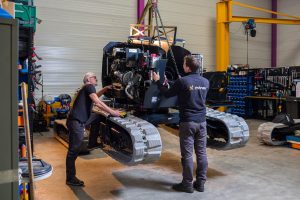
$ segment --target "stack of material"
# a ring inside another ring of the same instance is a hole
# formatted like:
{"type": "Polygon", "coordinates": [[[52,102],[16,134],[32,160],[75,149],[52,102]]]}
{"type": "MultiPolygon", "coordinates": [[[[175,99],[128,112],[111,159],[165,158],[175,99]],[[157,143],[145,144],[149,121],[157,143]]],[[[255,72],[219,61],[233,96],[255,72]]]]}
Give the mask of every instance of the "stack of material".
{"type": "Polygon", "coordinates": [[[292,148],[299,149],[300,149],[300,136],[287,136],[286,138],[288,143],[290,143],[292,148]]]}

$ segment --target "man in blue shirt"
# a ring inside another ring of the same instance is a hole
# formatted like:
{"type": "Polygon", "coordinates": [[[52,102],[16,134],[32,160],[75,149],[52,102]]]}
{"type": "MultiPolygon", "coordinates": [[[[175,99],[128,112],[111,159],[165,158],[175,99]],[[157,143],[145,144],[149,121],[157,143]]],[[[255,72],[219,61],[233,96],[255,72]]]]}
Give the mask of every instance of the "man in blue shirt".
{"type": "Polygon", "coordinates": [[[74,186],[84,186],[84,182],[80,180],[76,177],[76,171],[75,162],[78,156],[83,141],[84,135],[84,129],[87,122],[90,116],[93,105],[97,106],[104,111],[109,113],[113,116],[120,116],[119,110],[114,110],[109,107],[98,98],[104,93],[107,88],[104,88],[98,92],[96,92],[97,79],[95,73],[89,72],[84,75],[83,81],[84,85],[79,91],[75,99],[74,103],[67,120],[67,125],[69,132],[69,146],[66,161],[66,184],[74,186]]]}
{"type": "Polygon", "coordinates": [[[182,182],[172,186],[173,190],[192,193],[195,189],[200,192],[204,192],[204,184],[206,180],[206,174],[208,166],[206,151],[207,134],[206,125],[206,108],[205,103],[207,94],[209,87],[209,81],[203,77],[201,77],[197,71],[199,69],[200,65],[199,61],[190,55],[185,57],[183,66],[184,72],[188,74],[181,78],[177,79],[170,89],[168,89],[162,85],[159,80],[160,79],[159,74],[153,72],[153,78],[161,92],[166,97],[178,96],[179,115],[180,119],[179,130],[181,156],[181,160],[183,171],[182,173],[183,177],[182,182]],[[193,182],[193,148],[195,151],[197,160],[196,181],[193,182]]]}

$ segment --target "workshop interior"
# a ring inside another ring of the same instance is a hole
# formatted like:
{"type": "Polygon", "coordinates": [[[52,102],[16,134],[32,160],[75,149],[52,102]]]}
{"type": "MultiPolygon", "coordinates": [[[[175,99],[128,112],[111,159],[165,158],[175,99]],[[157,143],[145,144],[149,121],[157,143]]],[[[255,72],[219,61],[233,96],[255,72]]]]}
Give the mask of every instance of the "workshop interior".
{"type": "Polygon", "coordinates": [[[299,199],[300,132],[300,1],[294,0],[249,0],[179,1],[139,0],[120,1],[90,0],[85,1],[71,0],[0,0],[0,53],[2,97],[0,156],[0,198],[21,200],[44,199],[201,199],[299,199]],[[163,96],[153,78],[153,72],[159,74],[161,84],[168,88],[172,87],[176,81],[188,75],[184,69],[184,57],[190,55],[201,64],[196,73],[210,81],[206,101],[206,116],[208,175],[204,193],[183,194],[174,192],[170,188],[174,180],[181,181],[181,160],[179,136],[180,112],[177,96],[168,98],[163,96]],[[81,148],[76,164],[78,175],[86,181],[85,187],[77,189],[65,185],[66,157],[70,141],[67,119],[82,85],[82,78],[86,72],[95,72],[98,80],[97,91],[105,87],[110,88],[99,99],[108,106],[121,112],[120,117],[114,117],[94,105],[91,112],[99,116],[97,143],[102,144],[96,149],[89,149],[89,137],[92,127],[85,126],[81,148]]]}

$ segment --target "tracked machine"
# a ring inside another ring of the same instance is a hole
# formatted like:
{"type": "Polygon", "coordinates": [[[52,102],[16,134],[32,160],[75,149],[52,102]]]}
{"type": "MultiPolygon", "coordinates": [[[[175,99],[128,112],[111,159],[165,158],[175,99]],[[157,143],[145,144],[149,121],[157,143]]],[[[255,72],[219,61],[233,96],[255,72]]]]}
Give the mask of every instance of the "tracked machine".
{"type": "MultiPolygon", "coordinates": [[[[144,46],[140,44],[122,43],[109,43],[104,49],[102,75],[102,82],[103,86],[109,85],[113,85],[113,89],[107,93],[107,98],[112,98],[115,100],[109,105],[111,106],[130,111],[133,115],[148,121],[154,124],[164,123],[169,124],[178,124],[179,121],[178,112],[171,112],[169,108],[177,109],[177,97],[167,99],[160,95],[158,88],[153,82],[151,78],[152,71],[158,71],[161,77],[165,77],[161,81],[169,88],[178,77],[185,75],[181,67],[176,70],[175,66],[182,66],[184,56],[191,53],[182,47],[178,46],[172,46],[174,59],[177,63],[175,65],[172,58],[168,56],[171,52],[165,52],[162,48],[155,46],[144,46]],[[158,52],[163,52],[159,56],[158,52]]],[[[230,149],[245,145],[248,140],[249,134],[249,130],[247,125],[243,118],[230,114],[207,108],[207,124],[209,143],[213,148],[230,149]]]]}
{"type": "Polygon", "coordinates": [[[294,119],[292,118],[287,114],[282,113],[278,115],[270,122],[262,123],[258,128],[257,137],[260,142],[267,145],[274,146],[279,146],[285,144],[287,141],[287,136],[295,136],[295,132],[297,132],[300,128],[300,119],[294,119]]]}
{"type": "MultiPolygon", "coordinates": [[[[100,138],[103,145],[103,150],[113,158],[120,162],[128,165],[153,162],[159,158],[161,153],[162,147],[161,137],[155,125],[162,124],[179,124],[179,114],[177,108],[177,97],[166,98],[161,95],[159,90],[152,80],[152,71],[160,73],[161,81],[166,87],[171,87],[174,82],[179,78],[184,76],[183,63],[184,56],[191,54],[186,48],[176,44],[183,41],[176,38],[177,27],[163,26],[157,7],[156,1],[149,0],[145,8],[152,10],[149,14],[149,19],[156,15],[156,26],[148,25],[141,25],[142,19],[139,24],[131,26],[131,33],[126,42],[111,42],[106,45],[103,50],[102,69],[102,86],[112,85],[112,89],[107,92],[104,101],[111,107],[123,110],[127,113],[125,117],[111,117],[106,113],[95,108],[92,110],[100,115],[102,119],[100,125],[100,138]],[[162,23],[158,26],[158,19],[162,23]],[[146,36],[146,32],[150,33],[146,36]]],[[[230,149],[244,146],[248,140],[249,136],[249,129],[244,119],[234,115],[207,108],[207,127],[209,144],[214,148],[223,149],[230,149]]],[[[201,54],[192,54],[194,56],[203,64],[203,58],[201,54]]],[[[199,72],[201,75],[202,71],[200,68],[199,72]]],[[[145,9],[142,16],[145,16],[145,9]]]]}

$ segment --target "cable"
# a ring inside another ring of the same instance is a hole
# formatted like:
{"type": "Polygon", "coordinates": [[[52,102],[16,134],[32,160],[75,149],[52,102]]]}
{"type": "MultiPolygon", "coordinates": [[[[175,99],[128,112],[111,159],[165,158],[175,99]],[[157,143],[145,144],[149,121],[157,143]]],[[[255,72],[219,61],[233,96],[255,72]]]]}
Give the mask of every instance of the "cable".
{"type": "Polygon", "coordinates": [[[165,30],[165,28],[162,21],[158,8],[156,6],[155,10],[157,13],[159,17],[160,22],[162,26],[164,34],[166,37],[168,48],[170,52],[172,60],[173,60],[175,68],[178,78],[182,77],[181,76],[178,69],[174,55],[171,46],[170,48],[169,40],[167,34],[165,30]]]}
{"type": "Polygon", "coordinates": [[[243,25],[243,23],[241,23],[240,27],[235,31],[229,33],[232,34],[237,34],[240,30],[243,25]]]}

